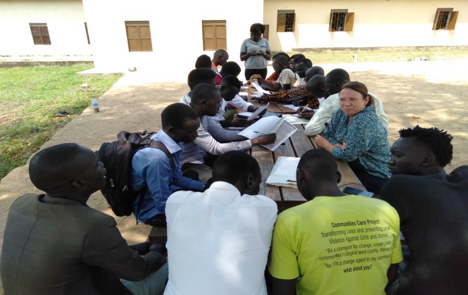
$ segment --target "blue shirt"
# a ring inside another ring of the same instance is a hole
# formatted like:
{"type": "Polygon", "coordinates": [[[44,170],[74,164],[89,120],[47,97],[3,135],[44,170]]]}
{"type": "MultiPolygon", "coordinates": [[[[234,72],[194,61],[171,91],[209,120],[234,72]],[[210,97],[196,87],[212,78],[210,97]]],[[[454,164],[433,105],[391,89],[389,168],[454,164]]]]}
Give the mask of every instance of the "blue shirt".
{"type": "Polygon", "coordinates": [[[143,223],[148,219],[158,214],[164,214],[165,210],[166,201],[176,188],[182,188],[203,191],[205,186],[204,182],[197,181],[184,177],[179,167],[180,158],[184,148],[182,144],[177,143],[162,130],[161,130],[150,138],[162,142],[173,156],[174,167],[171,167],[170,160],[162,150],[150,147],[139,150],[134,156],[132,160],[131,185],[133,190],[136,191],[146,186],[148,187],[146,191],[140,212],[137,217],[137,208],[140,197],[136,198],[133,205],[134,209],[134,214],[139,222],[143,223]]]}
{"type": "Polygon", "coordinates": [[[368,106],[361,112],[355,115],[348,126],[348,116],[340,109],[334,116],[323,133],[323,135],[331,144],[340,143],[346,143],[346,148],[344,151],[338,147],[333,148],[333,154],[336,159],[346,162],[351,162],[357,159],[366,171],[370,174],[383,178],[388,178],[391,176],[387,167],[387,162],[390,157],[390,146],[387,137],[387,132],[374,111],[374,106],[368,106]]]}

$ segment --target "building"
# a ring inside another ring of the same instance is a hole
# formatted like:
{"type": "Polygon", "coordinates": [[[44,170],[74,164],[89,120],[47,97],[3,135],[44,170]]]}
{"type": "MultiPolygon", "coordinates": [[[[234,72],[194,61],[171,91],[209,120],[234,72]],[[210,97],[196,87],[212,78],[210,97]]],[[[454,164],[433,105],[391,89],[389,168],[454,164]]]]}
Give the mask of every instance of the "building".
{"type": "Polygon", "coordinates": [[[468,0],[355,0],[351,1],[337,0],[333,1],[317,0],[251,0],[225,1],[201,0],[193,1],[109,0],[0,0],[0,31],[3,38],[0,44],[0,59],[49,57],[78,58],[92,55],[96,69],[106,71],[122,71],[127,69],[149,69],[159,73],[162,80],[178,80],[192,69],[198,56],[205,53],[211,56],[214,50],[224,47],[230,54],[230,60],[239,62],[240,46],[243,40],[249,37],[249,28],[252,23],[261,22],[267,26],[265,36],[270,42],[273,51],[290,51],[297,48],[348,48],[406,46],[468,46],[468,0]]]}

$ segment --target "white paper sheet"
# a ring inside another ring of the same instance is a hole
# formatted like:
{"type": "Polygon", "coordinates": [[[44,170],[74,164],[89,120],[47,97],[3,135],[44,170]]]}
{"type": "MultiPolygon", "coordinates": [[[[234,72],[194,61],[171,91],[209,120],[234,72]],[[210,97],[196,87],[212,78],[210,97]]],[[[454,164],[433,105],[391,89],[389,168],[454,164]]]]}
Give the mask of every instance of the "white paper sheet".
{"type": "Polygon", "coordinates": [[[269,134],[272,129],[281,119],[280,117],[273,116],[270,116],[262,118],[239,133],[239,135],[252,139],[256,138],[264,134],[269,134]]]}
{"type": "Polygon", "coordinates": [[[271,172],[269,177],[267,178],[266,183],[271,185],[288,187],[297,188],[296,177],[296,172],[297,168],[300,158],[292,157],[287,157],[279,156],[271,172]]]}
{"type": "Polygon", "coordinates": [[[271,94],[271,92],[269,91],[264,90],[257,82],[253,81],[250,83],[252,83],[258,92],[262,93],[263,94],[271,94]]]}
{"type": "Polygon", "coordinates": [[[309,120],[304,118],[299,118],[298,116],[300,115],[296,114],[287,114],[282,116],[284,117],[282,118],[286,118],[284,119],[291,124],[306,124],[310,121],[309,120]]]}

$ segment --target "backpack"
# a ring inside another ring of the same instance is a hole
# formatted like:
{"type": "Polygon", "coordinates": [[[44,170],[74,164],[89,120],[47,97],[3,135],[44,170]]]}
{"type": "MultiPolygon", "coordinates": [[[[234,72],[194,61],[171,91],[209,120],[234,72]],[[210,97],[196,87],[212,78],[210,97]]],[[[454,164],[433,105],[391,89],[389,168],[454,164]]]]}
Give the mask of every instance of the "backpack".
{"type": "MultiPolygon", "coordinates": [[[[147,187],[144,187],[138,191],[133,191],[130,185],[130,179],[132,167],[132,160],[135,153],[142,148],[150,147],[162,150],[170,160],[170,166],[174,166],[173,156],[169,152],[163,143],[150,139],[156,132],[140,132],[130,133],[126,131],[122,131],[117,134],[118,141],[103,143],[97,153],[100,161],[103,163],[106,170],[106,182],[105,187],[100,190],[116,216],[130,216],[133,212],[133,204],[135,199],[140,195],[145,195],[147,187]]],[[[141,197],[137,209],[137,215],[141,208],[143,197],[141,197]]]]}

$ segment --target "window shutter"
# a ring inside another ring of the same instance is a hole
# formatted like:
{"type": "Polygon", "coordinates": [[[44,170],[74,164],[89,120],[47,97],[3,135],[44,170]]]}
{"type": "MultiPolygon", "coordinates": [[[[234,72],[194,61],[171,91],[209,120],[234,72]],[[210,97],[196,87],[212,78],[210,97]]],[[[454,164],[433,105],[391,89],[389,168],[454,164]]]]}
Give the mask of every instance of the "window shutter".
{"type": "Polygon", "coordinates": [[[285,32],[286,28],[286,14],[284,13],[278,13],[277,22],[277,32],[285,32]]]}
{"type": "Polygon", "coordinates": [[[432,30],[436,30],[439,17],[440,13],[440,11],[437,11],[435,17],[432,30]]]}
{"type": "Polygon", "coordinates": [[[450,19],[447,30],[454,30],[458,15],[458,11],[452,11],[451,14],[450,19]]]}
{"type": "Polygon", "coordinates": [[[348,31],[348,32],[353,30],[354,17],[354,13],[347,13],[346,16],[346,20],[345,24],[344,31],[348,31]]]}
{"type": "Polygon", "coordinates": [[[265,27],[265,32],[263,34],[263,38],[267,39],[268,41],[269,39],[269,25],[264,25],[265,27]]]}
{"type": "Polygon", "coordinates": [[[221,24],[219,25],[215,25],[216,41],[216,50],[221,49],[227,50],[226,37],[226,25],[221,25],[221,24]]]}
{"type": "Polygon", "coordinates": [[[333,15],[333,12],[330,13],[329,28],[329,32],[332,32],[333,15]]]}

